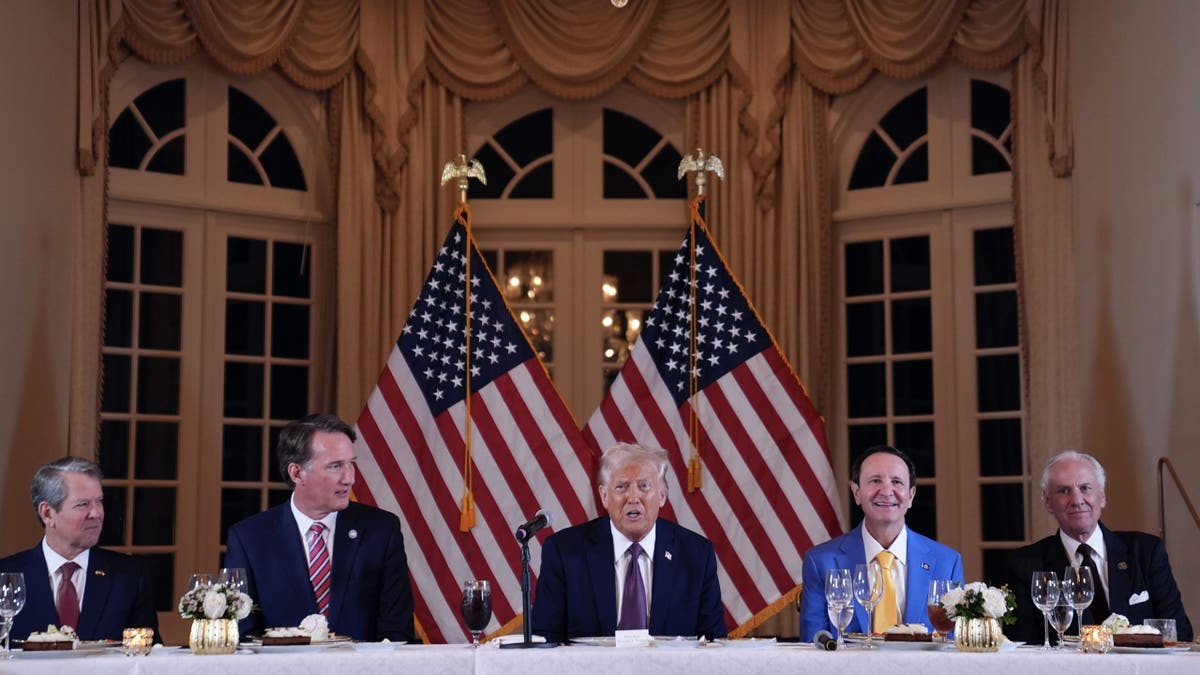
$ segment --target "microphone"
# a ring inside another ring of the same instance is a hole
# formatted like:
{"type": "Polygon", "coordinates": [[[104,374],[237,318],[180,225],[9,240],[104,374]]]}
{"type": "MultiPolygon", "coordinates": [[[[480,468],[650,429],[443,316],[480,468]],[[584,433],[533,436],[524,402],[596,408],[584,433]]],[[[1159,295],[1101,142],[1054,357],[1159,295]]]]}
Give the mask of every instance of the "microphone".
{"type": "Polygon", "coordinates": [[[820,650],[829,651],[833,651],[837,649],[837,642],[831,633],[826,630],[820,630],[815,635],[812,642],[813,645],[820,650]]]}
{"type": "Polygon", "coordinates": [[[552,521],[552,513],[545,509],[541,509],[536,513],[534,517],[517,529],[515,533],[516,538],[519,542],[524,543],[528,541],[539,530],[550,525],[552,521]]]}

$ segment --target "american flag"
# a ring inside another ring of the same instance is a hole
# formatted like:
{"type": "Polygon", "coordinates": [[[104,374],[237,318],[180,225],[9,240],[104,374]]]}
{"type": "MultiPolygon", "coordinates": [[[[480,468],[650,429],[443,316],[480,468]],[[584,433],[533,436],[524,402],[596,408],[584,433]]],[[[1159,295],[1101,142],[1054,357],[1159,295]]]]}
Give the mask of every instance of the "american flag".
{"type": "Polygon", "coordinates": [[[837,491],[821,419],[798,379],[710,239],[698,203],[693,205],[692,224],[633,351],[583,432],[591,443],[602,450],[621,440],[666,448],[675,480],[663,515],[707,536],[715,545],[727,622],[740,636],[796,598],[802,576],[802,557],[809,548],[841,533],[837,491]],[[698,490],[687,489],[693,452],[698,452],[698,490]]]}
{"type": "MultiPolygon", "coordinates": [[[[502,297],[467,228],[470,210],[460,210],[373,392],[357,423],[358,478],[354,490],[357,499],[396,513],[403,522],[418,625],[430,642],[464,642],[470,637],[459,617],[463,580],[488,579],[492,587],[493,618],[485,632],[518,628],[521,613],[520,550],[513,531],[542,507],[553,512],[557,523],[578,523],[595,517],[594,455],[502,297]],[[466,533],[459,531],[465,470],[470,468],[476,524],[466,533]],[[470,464],[464,463],[468,373],[471,427],[470,464]],[[470,352],[466,343],[467,273],[465,263],[470,250],[470,352]]],[[[531,547],[533,573],[540,569],[540,543],[550,533],[547,527],[531,547]]]]}

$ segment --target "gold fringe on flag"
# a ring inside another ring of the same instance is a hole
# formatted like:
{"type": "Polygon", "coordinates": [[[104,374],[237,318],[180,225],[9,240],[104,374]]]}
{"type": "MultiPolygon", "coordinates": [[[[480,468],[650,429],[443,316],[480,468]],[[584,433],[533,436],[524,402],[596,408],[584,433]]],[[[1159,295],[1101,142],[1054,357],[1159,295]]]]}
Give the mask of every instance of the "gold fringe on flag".
{"type": "Polygon", "coordinates": [[[703,220],[700,214],[700,205],[705,198],[701,192],[692,201],[690,207],[690,251],[689,282],[691,299],[690,306],[689,391],[689,429],[688,433],[691,447],[691,455],[688,467],[688,493],[701,489],[701,466],[699,454],[700,434],[700,422],[697,408],[700,392],[698,371],[697,312],[696,293],[697,289],[696,272],[696,225],[703,220]]]}
{"type": "Polygon", "coordinates": [[[801,594],[802,584],[796,586],[778,599],[757,613],[748,620],[729,632],[729,638],[739,638],[744,637],[767,620],[795,603],[801,594]]]}
{"type": "Polygon", "coordinates": [[[463,467],[463,493],[459,529],[463,533],[469,532],[476,524],[473,490],[471,391],[471,343],[471,244],[473,240],[471,225],[471,210],[468,204],[464,201],[458,205],[454,215],[455,220],[462,223],[466,231],[464,244],[465,256],[465,342],[466,357],[464,406],[465,410],[464,439],[465,453],[463,467]]]}

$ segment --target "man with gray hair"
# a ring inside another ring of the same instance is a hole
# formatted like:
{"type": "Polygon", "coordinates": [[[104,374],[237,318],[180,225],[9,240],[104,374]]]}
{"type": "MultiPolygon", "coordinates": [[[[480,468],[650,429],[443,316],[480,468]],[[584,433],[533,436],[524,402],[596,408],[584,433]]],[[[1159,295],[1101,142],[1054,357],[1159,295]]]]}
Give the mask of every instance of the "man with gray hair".
{"type": "Polygon", "coordinates": [[[1100,463],[1090,455],[1069,449],[1051,458],[1042,470],[1041,487],[1044,506],[1058,521],[1059,529],[1057,533],[1014,552],[1009,561],[1007,578],[1017,600],[1017,622],[1006,630],[1011,638],[1032,644],[1044,641],[1044,622],[1040,612],[1032,605],[1031,592],[1032,574],[1036,571],[1052,571],[1060,576],[1067,567],[1090,567],[1096,585],[1094,601],[1080,616],[1080,625],[1101,623],[1111,612],[1125,615],[1132,624],[1139,624],[1148,618],[1174,618],[1179,641],[1192,642],[1193,633],[1161,539],[1142,532],[1109,530],[1100,521],[1101,512],[1106,505],[1106,474],[1100,463]]]}
{"type": "Polygon", "coordinates": [[[720,592],[714,548],[709,540],[657,515],[667,499],[667,456],[665,450],[620,443],[602,453],[598,475],[598,492],[607,515],[553,534],[545,541],[532,613],[532,631],[555,643],[581,637],[613,635],[617,629],[648,629],[651,635],[723,637],[727,632],[720,592]]]}
{"type": "Polygon", "coordinates": [[[44,631],[49,624],[73,626],[81,640],[121,639],[125,627],[159,627],[146,577],[140,564],[132,557],[97,547],[104,521],[102,472],[94,462],[78,457],[63,457],[39,468],[31,483],[31,501],[38,519],[44,528],[44,537],[38,546],[0,560],[0,572],[23,572],[26,589],[26,606],[15,618],[11,633],[13,639],[25,639],[32,631],[44,631]]]}

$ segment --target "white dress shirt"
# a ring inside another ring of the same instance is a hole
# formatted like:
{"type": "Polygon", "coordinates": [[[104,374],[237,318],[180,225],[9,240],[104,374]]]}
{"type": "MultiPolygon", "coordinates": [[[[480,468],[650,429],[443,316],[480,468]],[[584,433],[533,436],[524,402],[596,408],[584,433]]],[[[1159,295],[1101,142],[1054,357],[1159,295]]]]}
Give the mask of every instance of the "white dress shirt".
{"type": "Polygon", "coordinates": [[[42,548],[49,574],[50,587],[57,607],[59,585],[61,581],[60,567],[67,562],[75,562],[79,567],[72,575],[71,581],[75,588],[81,609],[84,596],[86,577],[90,556],[90,549],[86,550],[71,560],[66,559],[51,548],[43,537],[42,548]]]}
{"type": "Polygon", "coordinates": [[[904,623],[906,591],[907,539],[907,525],[903,528],[891,545],[886,549],[872,537],[865,526],[861,528],[865,554],[865,560],[870,563],[881,551],[888,550],[895,556],[891,566],[891,574],[897,602],[897,617],[899,617],[900,623],[904,623]]]}
{"type": "MultiPolygon", "coordinates": [[[[1107,565],[1107,553],[1102,530],[1097,526],[1086,542],[1093,549],[1092,558],[1100,578],[1094,581],[1098,584],[1097,592],[1103,592],[1106,599],[1109,598],[1108,590],[1107,565]]],[[[1077,551],[1082,544],[1059,530],[1060,538],[1067,553],[1067,557],[1073,568],[1077,569],[1083,564],[1082,555],[1077,551]]]]}
{"type": "Polygon", "coordinates": [[[296,522],[306,557],[306,562],[311,563],[310,554],[310,535],[309,531],[313,523],[320,522],[326,527],[321,534],[328,552],[331,566],[334,552],[334,536],[338,511],[333,511],[318,521],[311,518],[304,514],[295,506],[294,493],[290,500],[291,509],[296,522]]]}
{"type": "MultiPolygon", "coordinates": [[[[618,622],[621,616],[623,590],[625,580],[629,565],[628,548],[633,542],[626,537],[610,522],[612,532],[614,549],[614,561],[616,573],[616,585],[615,590],[618,622]]],[[[638,543],[643,548],[643,552],[638,561],[644,583],[646,595],[647,623],[649,618],[652,583],[654,550],[656,531],[656,524],[645,537],[638,543]]]]}

